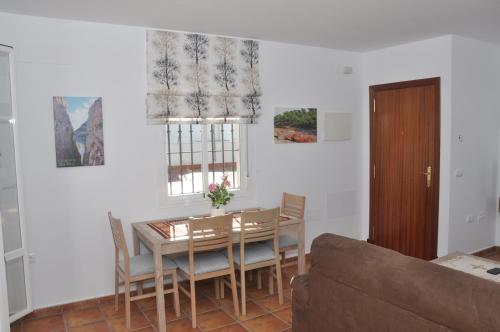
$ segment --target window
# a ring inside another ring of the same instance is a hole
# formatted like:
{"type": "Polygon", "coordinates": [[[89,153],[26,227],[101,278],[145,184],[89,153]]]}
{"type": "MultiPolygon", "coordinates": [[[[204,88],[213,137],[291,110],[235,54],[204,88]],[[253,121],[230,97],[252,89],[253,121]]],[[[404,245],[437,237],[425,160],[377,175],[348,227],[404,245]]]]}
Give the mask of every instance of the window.
{"type": "Polygon", "coordinates": [[[168,196],[176,196],[200,194],[207,192],[208,184],[214,182],[220,182],[222,174],[227,174],[231,184],[231,189],[241,189],[241,145],[240,125],[236,124],[172,124],[165,126],[166,134],[166,154],[168,181],[168,196]]]}

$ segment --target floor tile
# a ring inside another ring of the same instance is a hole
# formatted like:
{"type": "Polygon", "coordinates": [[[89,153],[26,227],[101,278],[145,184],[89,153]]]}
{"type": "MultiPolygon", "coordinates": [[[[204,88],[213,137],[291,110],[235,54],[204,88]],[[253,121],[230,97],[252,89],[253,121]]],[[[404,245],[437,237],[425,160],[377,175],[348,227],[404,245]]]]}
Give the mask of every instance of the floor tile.
{"type": "Polygon", "coordinates": [[[273,314],[282,320],[290,324],[292,324],[292,308],[290,307],[283,309],[273,312],[273,314]]]}
{"type": "Polygon", "coordinates": [[[219,328],[212,330],[209,331],[211,332],[247,332],[247,330],[239,324],[233,324],[231,325],[219,328]]]}
{"type": "Polygon", "coordinates": [[[197,294],[199,292],[206,295],[211,296],[215,296],[215,285],[213,279],[212,281],[211,279],[209,283],[197,284],[196,286],[196,290],[197,294]]]}
{"type": "MultiPolygon", "coordinates": [[[[165,295],[165,304],[168,305],[173,305],[174,301],[174,295],[171,293],[165,295]]],[[[179,293],[179,301],[181,304],[187,302],[191,301],[190,300],[186,295],[179,293]]]]}
{"type": "MultiPolygon", "coordinates": [[[[201,314],[208,311],[212,311],[216,309],[217,309],[218,305],[211,300],[205,296],[200,296],[202,297],[197,297],[196,302],[196,310],[197,314],[201,314]]],[[[189,303],[185,303],[181,305],[181,311],[185,312],[187,316],[191,315],[191,308],[190,301],[189,303]]]]}
{"type": "Polygon", "coordinates": [[[148,327],[134,331],[135,332],[157,332],[156,329],[155,329],[152,327],[148,327]]]}
{"type": "Polygon", "coordinates": [[[500,261],[500,253],[495,253],[491,254],[485,256],[483,257],[491,260],[500,261]]]}
{"type": "Polygon", "coordinates": [[[279,301],[277,293],[276,295],[271,295],[264,298],[258,299],[255,300],[256,303],[260,305],[266,309],[270,311],[274,311],[288,307],[291,305],[290,299],[284,297],[284,301],[282,305],[279,304],[279,301]]]}
{"type": "Polygon", "coordinates": [[[205,330],[213,329],[225,326],[235,322],[233,318],[232,318],[227,314],[223,311],[219,309],[219,310],[208,312],[203,314],[197,315],[197,324],[200,329],[205,330]]]}
{"type": "Polygon", "coordinates": [[[180,320],[179,320],[168,323],[167,324],[167,328],[168,332],[191,332],[200,331],[200,329],[193,329],[192,326],[192,322],[185,318],[180,320]]]}
{"type": "Polygon", "coordinates": [[[253,332],[275,332],[283,330],[290,326],[279,319],[270,314],[263,316],[259,317],[243,322],[242,321],[242,325],[248,329],[253,332]]]}
{"type": "Polygon", "coordinates": [[[23,318],[25,320],[36,319],[50,316],[57,315],[62,313],[62,306],[55,306],[51,307],[45,308],[35,310],[23,318]]]}
{"type": "Polygon", "coordinates": [[[227,292],[226,291],[225,296],[226,297],[217,299],[211,298],[211,299],[216,305],[216,306],[224,308],[229,310],[233,310],[234,307],[232,298],[232,294],[231,292],[227,292]]]}
{"type": "Polygon", "coordinates": [[[81,326],[68,329],[68,332],[107,332],[109,331],[107,323],[104,321],[101,322],[93,323],[86,325],[81,326]]]}
{"type": "Polygon", "coordinates": [[[104,319],[103,313],[97,307],[91,308],[71,311],[63,314],[64,319],[68,327],[75,327],[95,322],[99,321],[104,319]]]}
{"type": "MultiPolygon", "coordinates": [[[[115,311],[115,307],[114,303],[108,303],[106,304],[101,304],[100,307],[101,310],[106,317],[113,317],[120,316],[125,317],[125,303],[119,303],[118,310],[119,311],[115,311]]],[[[133,302],[131,304],[131,312],[138,312],[139,310],[138,306],[133,302]]]]}
{"type": "MultiPolygon", "coordinates": [[[[269,312],[259,305],[252,301],[247,301],[246,308],[247,311],[245,316],[240,315],[239,320],[243,321],[267,314],[269,312]]],[[[234,311],[235,310],[231,307],[232,308],[224,308],[225,311],[233,318],[235,318],[234,311]]],[[[240,305],[240,313],[242,309],[240,305]]]]}
{"type": "Polygon", "coordinates": [[[268,296],[269,294],[267,286],[263,286],[260,290],[256,287],[247,287],[246,290],[246,294],[247,298],[254,299],[262,298],[268,296]]]}
{"type": "MultiPolygon", "coordinates": [[[[145,316],[141,312],[131,313],[131,330],[135,330],[147,327],[151,325],[145,316]]],[[[114,332],[123,332],[127,331],[126,326],[126,322],[125,317],[114,317],[107,320],[110,326],[114,332]]]]}
{"type": "Polygon", "coordinates": [[[64,331],[65,327],[62,315],[58,315],[56,316],[52,316],[34,320],[30,320],[22,323],[23,327],[23,332],[49,332],[64,331]]]}
{"type": "MultiPolygon", "coordinates": [[[[181,317],[177,317],[175,313],[175,311],[173,307],[167,307],[165,310],[166,320],[167,322],[179,319],[187,316],[186,314],[181,311],[181,317]]],[[[143,313],[152,324],[156,326],[157,324],[157,310],[155,309],[148,309],[150,310],[143,311],[143,313]]]]}
{"type": "Polygon", "coordinates": [[[284,296],[290,300],[292,299],[292,288],[285,290],[284,291],[284,296]]]}
{"type": "Polygon", "coordinates": [[[67,304],[63,305],[63,309],[62,307],[63,312],[69,312],[69,311],[85,309],[90,308],[95,308],[98,306],[99,300],[97,299],[91,299],[93,300],[88,300],[77,302],[67,304]]]}
{"type": "Polygon", "coordinates": [[[17,322],[10,325],[10,332],[21,332],[21,323],[19,322],[17,322]]]}
{"type": "MultiPolygon", "coordinates": [[[[145,316],[140,312],[133,312],[130,317],[130,330],[136,330],[151,326],[151,325],[145,316]]],[[[114,332],[123,332],[127,331],[126,323],[125,321],[125,317],[115,317],[108,319],[108,323],[111,328],[114,332]]]]}
{"type": "Polygon", "coordinates": [[[141,299],[143,300],[134,301],[134,302],[142,311],[145,310],[156,308],[156,297],[150,297],[152,298],[141,299]]]}
{"type": "MultiPolygon", "coordinates": [[[[105,304],[114,303],[115,301],[115,296],[113,295],[108,295],[110,296],[105,296],[98,299],[100,305],[101,304],[105,304]]],[[[124,302],[124,295],[125,294],[121,293],[119,295],[119,302],[124,302]]]]}

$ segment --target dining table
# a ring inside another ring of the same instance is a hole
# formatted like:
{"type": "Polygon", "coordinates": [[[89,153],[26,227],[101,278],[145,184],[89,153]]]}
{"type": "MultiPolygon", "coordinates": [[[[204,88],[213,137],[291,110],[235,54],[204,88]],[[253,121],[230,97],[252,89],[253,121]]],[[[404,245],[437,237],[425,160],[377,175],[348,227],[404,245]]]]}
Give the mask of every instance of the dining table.
{"type": "MultiPolygon", "coordinates": [[[[188,252],[188,226],[190,219],[206,217],[208,215],[199,215],[197,216],[189,216],[166,219],[153,220],[136,222],[132,223],[133,237],[134,255],[139,255],[141,250],[141,243],[151,252],[154,258],[155,276],[155,284],[157,311],[159,332],[166,332],[166,327],[165,310],[163,269],[162,256],[167,255],[173,256],[188,252]]],[[[283,234],[291,235],[297,238],[298,244],[298,274],[304,274],[306,270],[305,251],[305,236],[304,219],[281,215],[279,223],[280,227],[279,229],[280,235],[283,234]]],[[[240,239],[240,229],[241,211],[233,212],[233,243],[239,243],[240,239]]],[[[260,208],[245,209],[245,211],[253,211],[260,210],[260,208]]],[[[138,284],[138,292],[142,292],[142,286],[138,284]]]]}

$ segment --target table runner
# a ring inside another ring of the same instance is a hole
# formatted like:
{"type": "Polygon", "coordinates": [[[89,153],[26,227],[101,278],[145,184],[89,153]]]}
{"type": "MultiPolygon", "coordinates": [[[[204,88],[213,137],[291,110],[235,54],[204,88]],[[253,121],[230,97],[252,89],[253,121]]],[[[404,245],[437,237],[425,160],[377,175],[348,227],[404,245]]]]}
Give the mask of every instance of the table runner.
{"type": "MultiPolygon", "coordinates": [[[[188,233],[187,226],[187,222],[190,219],[182,219],[166,221],[159,221],[146,224],[154,230],[164,238],[169,239],[173,237],[187,237],[188,233]]],[[[234,226],[238,227],[239,221],[240,223],[241,213],[233,214],[233,228],[234,226]]],[[[280,222],[290,220],[290,217],[280,215],[280,222]]]]}

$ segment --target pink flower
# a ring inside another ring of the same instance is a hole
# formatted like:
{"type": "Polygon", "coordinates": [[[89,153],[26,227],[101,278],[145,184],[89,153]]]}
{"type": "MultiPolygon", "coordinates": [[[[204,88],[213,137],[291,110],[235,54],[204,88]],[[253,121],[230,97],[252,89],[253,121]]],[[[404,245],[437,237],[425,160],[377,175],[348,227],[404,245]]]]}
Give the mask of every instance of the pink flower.
{"type": "Polygon", "coordinates": [[[218,187],[217,184],[213,183],[211,183],[210,185],[209,183],[208,190],[212,193],[214,192],[217,191],[218,187]]]}

